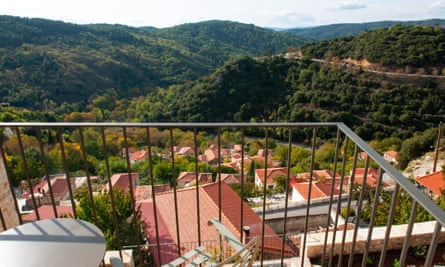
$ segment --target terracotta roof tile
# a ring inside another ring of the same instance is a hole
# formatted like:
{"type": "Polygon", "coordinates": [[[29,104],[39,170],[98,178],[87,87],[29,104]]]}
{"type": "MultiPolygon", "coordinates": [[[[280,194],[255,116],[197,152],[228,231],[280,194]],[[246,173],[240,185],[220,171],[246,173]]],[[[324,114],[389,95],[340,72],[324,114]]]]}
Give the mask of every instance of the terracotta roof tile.
{"type": "MultiPolygon", "coordinates": [[[[283,167],[284,168],[267,168],[267,179],[268,183],[273,183],[273,179],[276,177],[284,175],[285,176],[287,176],[287,168],[283,167]]],[[[264,185],[265,175],[265,173],[264,169],[257,169],[254,171],[264,185]]]]}
{"type": "MultiPolygon", "coordinates": [[[[199,217],[197,208],[196,188],[189,188],[177,191],[178,209],[178,221],[181,243],[194,242],[197,244],[198,236],[198,218],[201,231],[201,240],[217,240],[217,234],[213,226],[207,226],[208,219],[219,217],[218,212],[218,183],[213,183],[198,187],[199,197],[199,217]]],[[[244,225],[250,226],[251,230],[251,236],[260,235],[262,228],[262,221],[258,216],[246,203],[242,202],[239,196],[225,183],[221,183],[222,213],[222,223],[232,231],[236,237],[240,237],[241,225],[240,226],[241,212],[241,205],[243,205],[243,217],[244,225]]],[[[176,223],[174,201],[174,196],[173,192],[156,194],[157,216],[159,223],[159,233],[162,238],[162,242],[177,242],[176,229],[176,223]]],[[[142,214],[146,224],[145,230],[149,238],[151,243],[156,243],[155,236],[154,213],[151,200],[140,201],[142,214]]],[[[280,254],[281,240],[269,226],[265,224],[265,235],[272,237],[265,240],[265,250],[271,253],[280,254]]],[[[177,246],[171,247],[173,253],[165,253],[164,248],[162,252],[163,264],[177,257],[177,246]]],[[[292,250],[286,246],[286,251],[292,254],[292,250]]]]}
{"type": "Polygon", "coordinates": [[[139,150],[131,154],[130,159],[130,161],[135,162],[146,160],[148,156],[148,151],[144,150],[139,150]]]}
{"type": "MultiPolygon", "coordinates": [[[[124,190],[125,194],[126,193],[129,191],[130,187],[128,176],[128,173],[119,173],[115,174],[111,177],[110,178],[113,190],[114,189],[119,189],[124,190]]],[[[132,173],[131,176],[133,184],[133,188],[135,188],[137,183],[138,177],[138,173],[132,173]]],[[[108,189],[108,185],[107,183],[107,187],[108,189]]]]}
{"type": "MultiPolygon", "coordinates": [[[[294,189],[305,199],[307,200],[309,197],[309,189],[310,183],[308,182],[304,182],[300,183],[297,183],[293,185],[294,189]]],[[[318,187],[317,183],[312,183],[311,193],[310,198],[312,199],[323,198],[328,196],[318,187]]]]}
{"type": "MultiPolygon", "coordinates": [[[[50,219],[55,218],[53,208],[51,205],[43,205],[38,208],[39,216],[40,216],[40,220],[46,219],[50,219]]],[[[71,206],[56,206],[57,213],[58,217],[68,216],[69,217],[73,217],[73,210],[71,206]]],[[[23,221],[28,222],[36,221],[37,217],[35,211],[32,211],[34,212],[28,214],[23,217],[23,221]]]]}
{"type": "MultiPolygon", "coordinates": [[[[241,174],[221,173],[221,181],[222,181],[228,184],[239,183],[237,184],[241,183],[241,174]]],[[[246,175],[244,175],[244,180],[246,180],[246,175]]]]}
{"type": "Polygon", "coordinates": [[[441,171],[439,171],[434,173],[420,177],[416,177],[416,182],[421,185],[433,192],[437,195],[440,196],[442,195],[441,190],[445,189],[445,181],[443,177],[443,175],[441,171]]]}
{"type": "MultiPolygon", "coordinates": [[[[366,183],[371,187],[376,187],[379,176],[379,175],[378,171],[372,168],[368,168],[368,171],[366,179],[366,183]]],[[[354,183],[357,184],[362,185],[363,183],[364,178],[365,174],[365,169],[363,168],[357,168],[356,170],[355,168],[354,183]]],[[[384,186],[388,186],[388,184],[382,181],[382,185],[384,186]]]]}

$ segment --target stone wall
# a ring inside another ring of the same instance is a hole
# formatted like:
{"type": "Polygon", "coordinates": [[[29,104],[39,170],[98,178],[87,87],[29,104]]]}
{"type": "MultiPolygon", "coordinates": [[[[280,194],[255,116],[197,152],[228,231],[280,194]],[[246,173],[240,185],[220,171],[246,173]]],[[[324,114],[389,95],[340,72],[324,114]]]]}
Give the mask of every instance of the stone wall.
{"type": "MultiPolygon", "coordinates": [[[[17,226],[19,223],[17,214],[15,209],[13,196],[11,192],[3,159],[0,155],[0,205],[1,213],[5,221],[6,227],[8,229],[17,226]]],[[[0,222],[0,231],[5,230],[0,222]]]]}
{"type": "MultiPolygon", "coordinates": [[[[305,223],[306,217],[304,216],[293,216],[287,218],[287,223],[286,228],[287,232],[304,232],[305,223]]],[[[309,231],[313,231],[317,230],[321,226],[325,227],[328,218],[327,214],[322,214],[318,215],[310,215],[309,220],[309,226],[308,224],[309,231]]],[[[282,234],[284,225],[284,218],[274,218],[272,219],[266,219],[266,223],[278,234],[282,234]]]]}
{"type": "MultiPolygon", "coordinates": [[[[421,245],[429,245],[431,241],[433,232],[435,227],[435,222],[422,222],[414,225],[410,240],[410,246],[415,247],[421,245]]],[[[324,245],[325,233],[309,233],[307,239],[305,256],[311,258],[322,257],[321,253],[324,245]]],[[[391,229],[390,239],[386,250],[398,250],[403,247],[403,243],[406,237],[407,224],[403,225],[394,225],[391,229]]],[[[354,230],[347,230],[345,242],[344,251],[340,251],[343,235],[343,231],[337,231],[335,239],[334,255],[339,255],[341,252],[344,256],[350,254],[352,243],[352,239],[354,234],[354,230]]],[[[370,243],[369,252],[380,252],[382,248],[387,227],[374,227],[370,243]]],[[[367,242],[368,228],[361,228],[358,230],[354,254],[363,254],[367,242]]],[[[327,251],[330,251],[333,237],[333,231],[328,234],[327,251]]],[[[439,239],[439,243],[445,243],[445,230],[443,227],[439,239]]],[[[303,244],[301,244],[301,249],[303,249],[303,244]]]]}

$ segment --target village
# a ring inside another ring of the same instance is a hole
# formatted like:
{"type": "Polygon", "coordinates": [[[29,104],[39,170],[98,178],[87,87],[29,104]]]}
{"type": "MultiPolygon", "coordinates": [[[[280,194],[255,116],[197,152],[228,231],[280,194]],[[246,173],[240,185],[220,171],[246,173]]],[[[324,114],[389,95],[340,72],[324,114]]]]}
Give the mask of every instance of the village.
{"type": "MultiPolygon", "coordinates": [[[[210,145],[206,151],[197,157],[199,161],[209,165],[229,167],[237,171],[233,173],[218,173],[215,178],[210,172],[179,172],[174,184],[140,185],[139,173],[114,173],[106,184],[97,184],[98,176],[90,177],[96,194],[105,194],[112,189],[128,193],[132,189],[135,202],[141,213],[147,245],[155,255],[158,248],[161,252],[162,259],[154,258],[155,264],[160,265],[157,261],[168,262],[177,256],[175,241],[179,232],[182,242],[192,247],[197,243],[196,235],[191,233],[189,227],[181,227],[177,234],[176,222],[189,222],[198,220],[204,226],[209,219],[222,216],[234,225],[238,224],[242,216],[245,225],[250,227],[249,236],[261,235],[262,220],[266,221],[264,248],[270,258],[278,257],[282,253],[280,242],[282,234],[286,234],[287,240],[285,251],[286,256],[301,255],[302,233],[307,231],[313,238],[327,230],[325,226],[351,230],[355,228],[366,229],[367,224],[353,215],[358,213],[357,206],[358,198],[351,199],[353,188],[376,188],[379,178],[379,171],[373,168],[355,168],[356,171],[341,175],[338,171],[334,174],[331,170],[321,170],[292,174],[287,167],[280,167],[280,163],[272,160],[273,156],[272,150],[259,149],[255,156],[242,155],[242,145],[235,145],[230,149],[218,149],[217,145],[210,145]],[[255,189],[259,191],[266,190],[266,197],[249,197],[244,200],[232,188],[234,184],[239,186],[247,184],[247,167],[253,161],[267,161],[269,167],[255,169],[254,182],[255,189]],[[344,219],[346,203],[354,211],[344,219]],[[310,218],[309,229],[304,229],[307,214],[310,218]],[[286,233],[283,232],[284,220],[287,220],[286,233]],[[306,214],[308,204],[311,208],[310,213],[306,214]],[[159,240],[155,239],[159,234],[163,237],[159,240]],[[161,233],[156,233],[154,229],[160,229],[161,233]],[[288,210],[287,219],[283,214],[288,210]],[[220,198],[217,190],[221,190],[220,198]],[[333,200],[334,205],[328,205],[333,200]]],[[[69,196],[87,184],[87,177],[71,177],[69,188],[65,174],[61,174],[45,179],[34,185],[32,194],[24,189],[18,200],[25,222],[54,218],[55,214],[64,217],[73,217],[73,199],[69,196]],[[33,207],[36,202],[37,210],[33,207]]],[[[436,171],[415,178],[416,185],[431,197],[440,196],[441,190],[445,185],[441,171],[436,171]]],[[[132,164],[149,160],[149,151],[130,149],[121,153],[122,158],[129,156],[128,161],[132,164]]],[[[312,242],[305,246],[306,257],[320,257],[319,247],[323,245],[312,242]]],[[[195,148],[174,146],[172,150],[175,156],[194,156],[195,148]]],[[[395,187],[394,179],[383,173],[381,184],[384,191],[391,192],[395,187]]],[[[397,152],[388,150],[381,156],[391,164],[396,164],[397,152]]],[[[213,231],[205,231],[199,238],[204,242],[214,242],[216,237],[213,231]]],[[[128,256],[124,260],[131,263],[134,259],[131,250],[127,250],[128,256]]],[[[360,160],[366,159],[366,152],[358,155],[360,160]]],[[[110,250],[108,258],[117,253],[110,250]]],[[[171,159],[171,155],[161,155],[167,159],[171,159]]],[[[246,233],[236,233],[240,236],[246,233]]]]}

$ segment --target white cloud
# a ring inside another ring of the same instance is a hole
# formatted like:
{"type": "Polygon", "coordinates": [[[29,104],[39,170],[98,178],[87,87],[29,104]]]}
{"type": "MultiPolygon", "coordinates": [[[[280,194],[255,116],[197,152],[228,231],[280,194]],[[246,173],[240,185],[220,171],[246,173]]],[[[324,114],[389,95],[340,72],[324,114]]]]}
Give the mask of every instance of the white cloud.
{"type": "Polygon", "coordinates": [[[438,0],[440,1],[436,1],[432,3],[428,6],[429,9],[434,10],[440,9],[443,10],[445,9],[445,0],[438,0]]]}
{"type": "Polygon", "coordinates": [[[347,0],[345,1],[339,2],[339,3],[333,6],[326,7],[328,8],[326,9],[337,10],[349,10],[362,9],[367,8],[367,5],[357,0],[347,0]]]}
{"type": "Polygon", "coordinates": [[[302,13],[292,12],[286,12],[288,13],[276,14],[268,21],[267,22],[268,26],[278,27],[285,28],[290,28],[297,27],[306,26],[313,23],[316,20],[311,15],[302,13]]]}
{"type": "Polygon", "coordinates": [[[445,0],[439,0],[433,2],[429,5],[427,6],[426,10],[429,15],[429,16],[433,17],[442,18],[445,11],[445,0]]]}

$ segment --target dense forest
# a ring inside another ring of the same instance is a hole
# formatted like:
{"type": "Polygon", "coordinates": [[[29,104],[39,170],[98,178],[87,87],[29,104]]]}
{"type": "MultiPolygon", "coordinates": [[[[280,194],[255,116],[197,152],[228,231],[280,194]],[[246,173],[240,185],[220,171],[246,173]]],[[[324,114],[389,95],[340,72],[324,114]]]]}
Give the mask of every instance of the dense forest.
{"type": "Polygon", "coordinates": [[[349,36],[353,36],[363,32],[368,31],[379,29],[386,28],[393,26],[397,24],[409,26],[436,26],[445,27],[445,20],[439,19],[429,19],[431,20],[411,21],[384,21],[361,23],[350,23],[334,24],[321,26],[302,28],[287,29],[283,31],[307,39],[318,41],[331,39],[349,36]]]}
{"type": "Polygon", "coordinates": [[[74,110],[84,109],[88,100],[97,95],[105,94],[112,95],[117,99],[125,98],[129,99],[155,90],[160,87],[191,81],[212,72],[226,62],[245,55],[254,56],[285,52],[288,47],[302,44],[301,39],[290,35],[245,24],[222,21],[211,21],[193,24],[188,24],[165,29],[143,28],[134,28],[121,25],[79,25],[40,19],[27,19],[0,15],[0,101],[13,105],[33,109],[52,109],[64,103],[71,105],[74,110]]]}
{"type": "Polygon", "coordinates": [[[341,59],[349,58],[359,60],[365,59],[370,62],[385,65],[408,65],[416,67],[432,68],[438,66],[445,66],[444,62],[445,56],[445,29],[438,26],[433,27],[425,26],[405,26],[397,24],[388,28],[365,32],[353,37],[352,36],[322,41],[307,45],[302,48],[304,55],[310,57],[322,58],[329,57],[338,57],[341,59]]]}
{"type": "MultiPolygon", "coordinates": [[[[322,121],[341,121],[352,127],[363,138],[369,140],[392,136],[403,138],[410,137],[416,131],[421,131],[435,126],[445,118],[445,91],[440,81],[429,79],[404,79],[404,83],[391,82],[378,75],[361,71],[349,71],[342,68],[334,68],[309,61],[291,61],[277,57],[259,61],[249,58],[245,58],[221,68],[213,74],[196,82],[171,87],[138,99],[130,104],[127,110],[133,115],[132,120],[141,121],[289,121],[297,122],[322,121]]],[[[114,120],[123,118],[110,117],[114,120]]]]}
{"type": "Polygon", "coordinates": [[[261,121],[343,121],[366,140],[382,139],[389,136],[405,139],[438,125],[445,117],[445,86],[443,76],[436,72],[434,78],[391,76],[370,72],[362,68],[351,68],[343,64],[312,62],[311,58],[367,60],[382,65],[413,66],[426,69],[433,67],[442,70],[445,57],[445,29],[438,26],[406,26],[397,24],[388,28],[367,31],[357,35],[312,43],[306,43],[287,34],[239,23],[224,21],[211,21],[163,29],[149,28],[133,28],[120,25],[79,25],[36,19],[25,19],[3,16],[0,20],[0,53],[0,101],[11,105],[1,108],[0,121],[142,121],[146,122],[173,121],[234,121],[238,122],[261,121]],[[285,59],[284,51],[303,51],[304,59],[285,59]]]}

